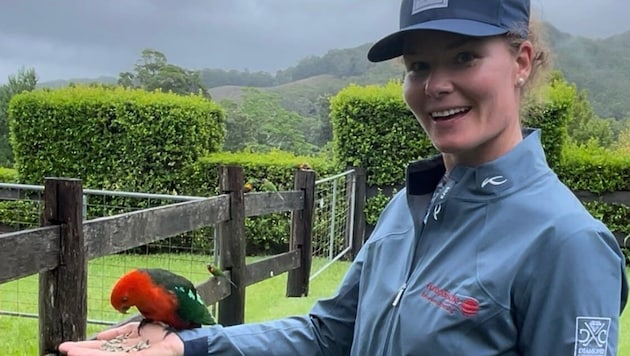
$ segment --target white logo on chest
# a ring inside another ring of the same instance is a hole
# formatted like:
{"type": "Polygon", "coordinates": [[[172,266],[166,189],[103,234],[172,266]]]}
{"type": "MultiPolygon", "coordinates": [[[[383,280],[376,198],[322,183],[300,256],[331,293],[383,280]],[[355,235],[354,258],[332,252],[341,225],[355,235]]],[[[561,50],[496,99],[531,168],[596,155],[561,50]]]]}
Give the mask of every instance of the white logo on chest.
{"type": "Polygon", "coordinates": [[[502,176],[503,175],[499,175],[497,176],[489,177],[484,179],[481,184],[481,188],[483,188],[487,185],[489,184],[494,185],[496,186],[501,185],[507,182],[507,179],[502,176]]]}
{"type": "Polygon", "coordinates": [[[438,219],[438,215],[440,212],[442,207],[441,204],[439,204],[434,207],[433,216],[435,221],[439,220],[438,219]]]}

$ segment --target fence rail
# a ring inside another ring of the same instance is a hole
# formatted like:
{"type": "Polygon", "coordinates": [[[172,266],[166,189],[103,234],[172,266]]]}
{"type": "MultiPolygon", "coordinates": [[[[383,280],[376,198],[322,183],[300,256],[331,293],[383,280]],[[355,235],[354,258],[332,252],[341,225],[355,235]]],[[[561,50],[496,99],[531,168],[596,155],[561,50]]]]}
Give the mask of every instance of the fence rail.
{"type": "Polygon", "coordinates": [[[87,318],[87,261],[101,256],[110,255],[205,226],[216,226],[216,237],[219,242],[221,265],[237,287],[213,277],[197,286],[202,297],[207,304],[219,303],[219,324],[230,325],[244,323],[244,295],[247,286],[288,271],[287,296],[306,296],[308,292],[311,252],[315,172],[296,170],[294,191],[280,192],[262,192],[243,194],[243,173],[241,167],[220,167],[221,195],[204,199],[189,199],[183,202],[84,221],[82,216],[84,195],[80,180],[57,178],[47,178],[43,194],[44,210],[42,227],[0,235],[0,284],[40,272],[39,304],[40,328],[40,355],[54,354],[56,345],[63,340],[85,339],[87,318]],[[291,211],[290,251],[246,265],[245,258],[244,220],[246,216],[256,216],[291,211]]]}
{"type": "Polygon", "coordinates": [[[61,231],[61,226],[49,226],[47,227],[37,228],[25,231],[7,233],[0,235],[0,261],[2,261],[0,268],[0,284],[24,277],[36,273],[54,268],[58,266],[60,249],[59,238],[61,231]]]}
{"type": "MultiPolygon", "coordinates": [[[[313,171],[296,171],[293,191],[243,193],[243,174],[240,167],[220,167],[221,195],[210,197],[174,196],[127,192],[113,192],[82,189],[80,180],[48,178],[45,186],[0,183],[0,199],[35,201],[43,205],[41,227],[0,234],[0,284],[38,273],[40,278],[39,296],[40,354],[51,354],[59,341],[85,338],[86,313],[84,308],[87,260],[114,254],[208,226],[214,226],[222,267],[238,287],[211,277],[196,286],[207,305],[219,303],[219,323],[226,325],[242,323],[244,318],[244,296],[246,287],[282,273],[288,273],[287,296],[304,296],[308,294],[310,281],[322,271],[309,274],[313,254],[321,253],[328,258],[328,265],[348,254],[353,259],[361,247],[367,230],[363,212],[368,189],[364,169],[358,168],[316,181],[313,171]],[[289,251],[249,264],[245,264],[244,218],[291,211],[289,251]],[[171,200],[176,202],[84,221],[88,195],[171,200]],[[312,250],[315,230],[329,240],[317,246],[328,246],[319,252],[312,250]],[[317,226],[313,216],[330,215],[325,226],[317,226]],[[70,289],[61,287],[69,284],[79,287],[70,289]]],[[[615,192],[598,194],[576,190],[575,195],[583,202],[596,201],[630,205],[630,192],[615,192]]],[[[615,232],[620,247],[630,248],[628,233],[615,232]]],[[[138,319],[138,314],[118,324],[138,319]]],[[[2,311],[4,315],[25,314],[2,311]]]]}
{"type": "MultiPolygon", "coordinates": [[[[620,204],[630,206],[630,191],[617,191],[598,194],[586,191],[574,191],[574,193],[578,199],[584,203],[589,202],[597,201],[612,204],[620,204]]],[[[621,248],[630,249],[630,232],[614,231],[612,232],[621,248]]]]}

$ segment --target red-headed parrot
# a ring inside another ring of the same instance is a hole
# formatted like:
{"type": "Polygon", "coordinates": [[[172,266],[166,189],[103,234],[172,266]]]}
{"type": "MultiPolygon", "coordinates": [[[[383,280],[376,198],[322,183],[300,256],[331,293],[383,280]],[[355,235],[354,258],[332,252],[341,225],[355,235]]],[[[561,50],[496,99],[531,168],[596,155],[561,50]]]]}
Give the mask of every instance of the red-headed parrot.
{"type": "Polygon", "coordinates": [[[156,321],[164,323],[177,330],[195,328],[204,325],[212,325],[216,322],[194,286],[188,279],[164,269],[154,268],[150,269],[133,269],[121,277],[113,287],[110,297],[111,305],[121,313],[126,313],[134,305],[145,319],[141,322],[139,329],[147,322],[156,321]]]}

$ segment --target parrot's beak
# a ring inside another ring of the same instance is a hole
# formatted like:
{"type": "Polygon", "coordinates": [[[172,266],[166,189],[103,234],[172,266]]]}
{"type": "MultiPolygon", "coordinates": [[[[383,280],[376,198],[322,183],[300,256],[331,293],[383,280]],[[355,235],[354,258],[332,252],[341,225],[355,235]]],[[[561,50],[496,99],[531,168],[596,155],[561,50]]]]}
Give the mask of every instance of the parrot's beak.
{"type": "Polygon", "coordinates": [[[129,309],[131,308],[128,306],[124,306],[119,309],[119,312],[123,314],[127,314],[129,309]]]}

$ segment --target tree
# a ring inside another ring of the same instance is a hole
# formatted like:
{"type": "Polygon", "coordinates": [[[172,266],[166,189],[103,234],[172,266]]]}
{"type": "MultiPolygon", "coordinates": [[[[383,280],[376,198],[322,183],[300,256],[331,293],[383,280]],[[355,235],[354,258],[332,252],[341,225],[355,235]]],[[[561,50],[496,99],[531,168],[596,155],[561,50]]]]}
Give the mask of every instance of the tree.
{"type": "Polygon", "coordinates": [[[21,68],[16,75],[9,75],[7,84],[0,86],[0,166],[11,166],[13,163],[13,156],[8,137],[9,136],[8,119],[8,108],[11,97],[24,91],[31,91],[35,89],[37,84],[38,78],[34,69],[32,68],[27,69],[21,68]]]}
{"type": "Polygon", "coordinates": [[[603,147],[610,147],[615,141],[615,134],[613,130],[613,123],[611,119],[603,119],[596,115],[593,110],[588,97],[588,93],[584,90],[579,90],[575,83],[568,83],[561,72],[556,71],[551,74],[551,82],[564,84],[572,89],[572,94],[573,98],[571,107],[570,120],[567,126],[568,135],[572,141],[579,145],[596,142],[603,147]]]}
{"type": "Polygon", "coordinates": [[[621,128],[617,138],[616,146],[615,148],[625,155],[630,155],[630,115],[628,118],[624,119],[621,124],[621,128]]]}
{"type": "Polygon", "coordinates": [[[167,92],[169,91],[180,95],[195,94],[201,94],[210,100],[210,96],[205,86],[202,84],[200,75],[198,71],[188,70],[178,66],[168,63],[166,56],[161,52],[151,49],[144,49],[139,60],[134,67],[134,72],[120,72],[118,80],[118,84],[125,87],[142,88],[149,91],[160,90],[167,92]]]}
{"type": "Polygon", "coordinates": [[[284,109],[280,104],[280,99],[278,95],[253,88],[245,88],[242,101],[240,105],[231,104],[226,107],[227,126],[228,130],[224,149],[235,151],[246,149],[257,152],[264,152],[275,148],[299,154],[311,154],[317,152],[317,147],[306,140],[303,133],[298,129],[305,119],[296,113],[284,109]]]}
{"type": "Polygon", "coordinates": [[[235,102],[228,100],[224,100],[220,102],[226,113],[226,136],[223,149],[227,151],[238,151],[243,149],[256,143],[255,127],[256,123],[253,117],[244,112],[235,102]]]}

